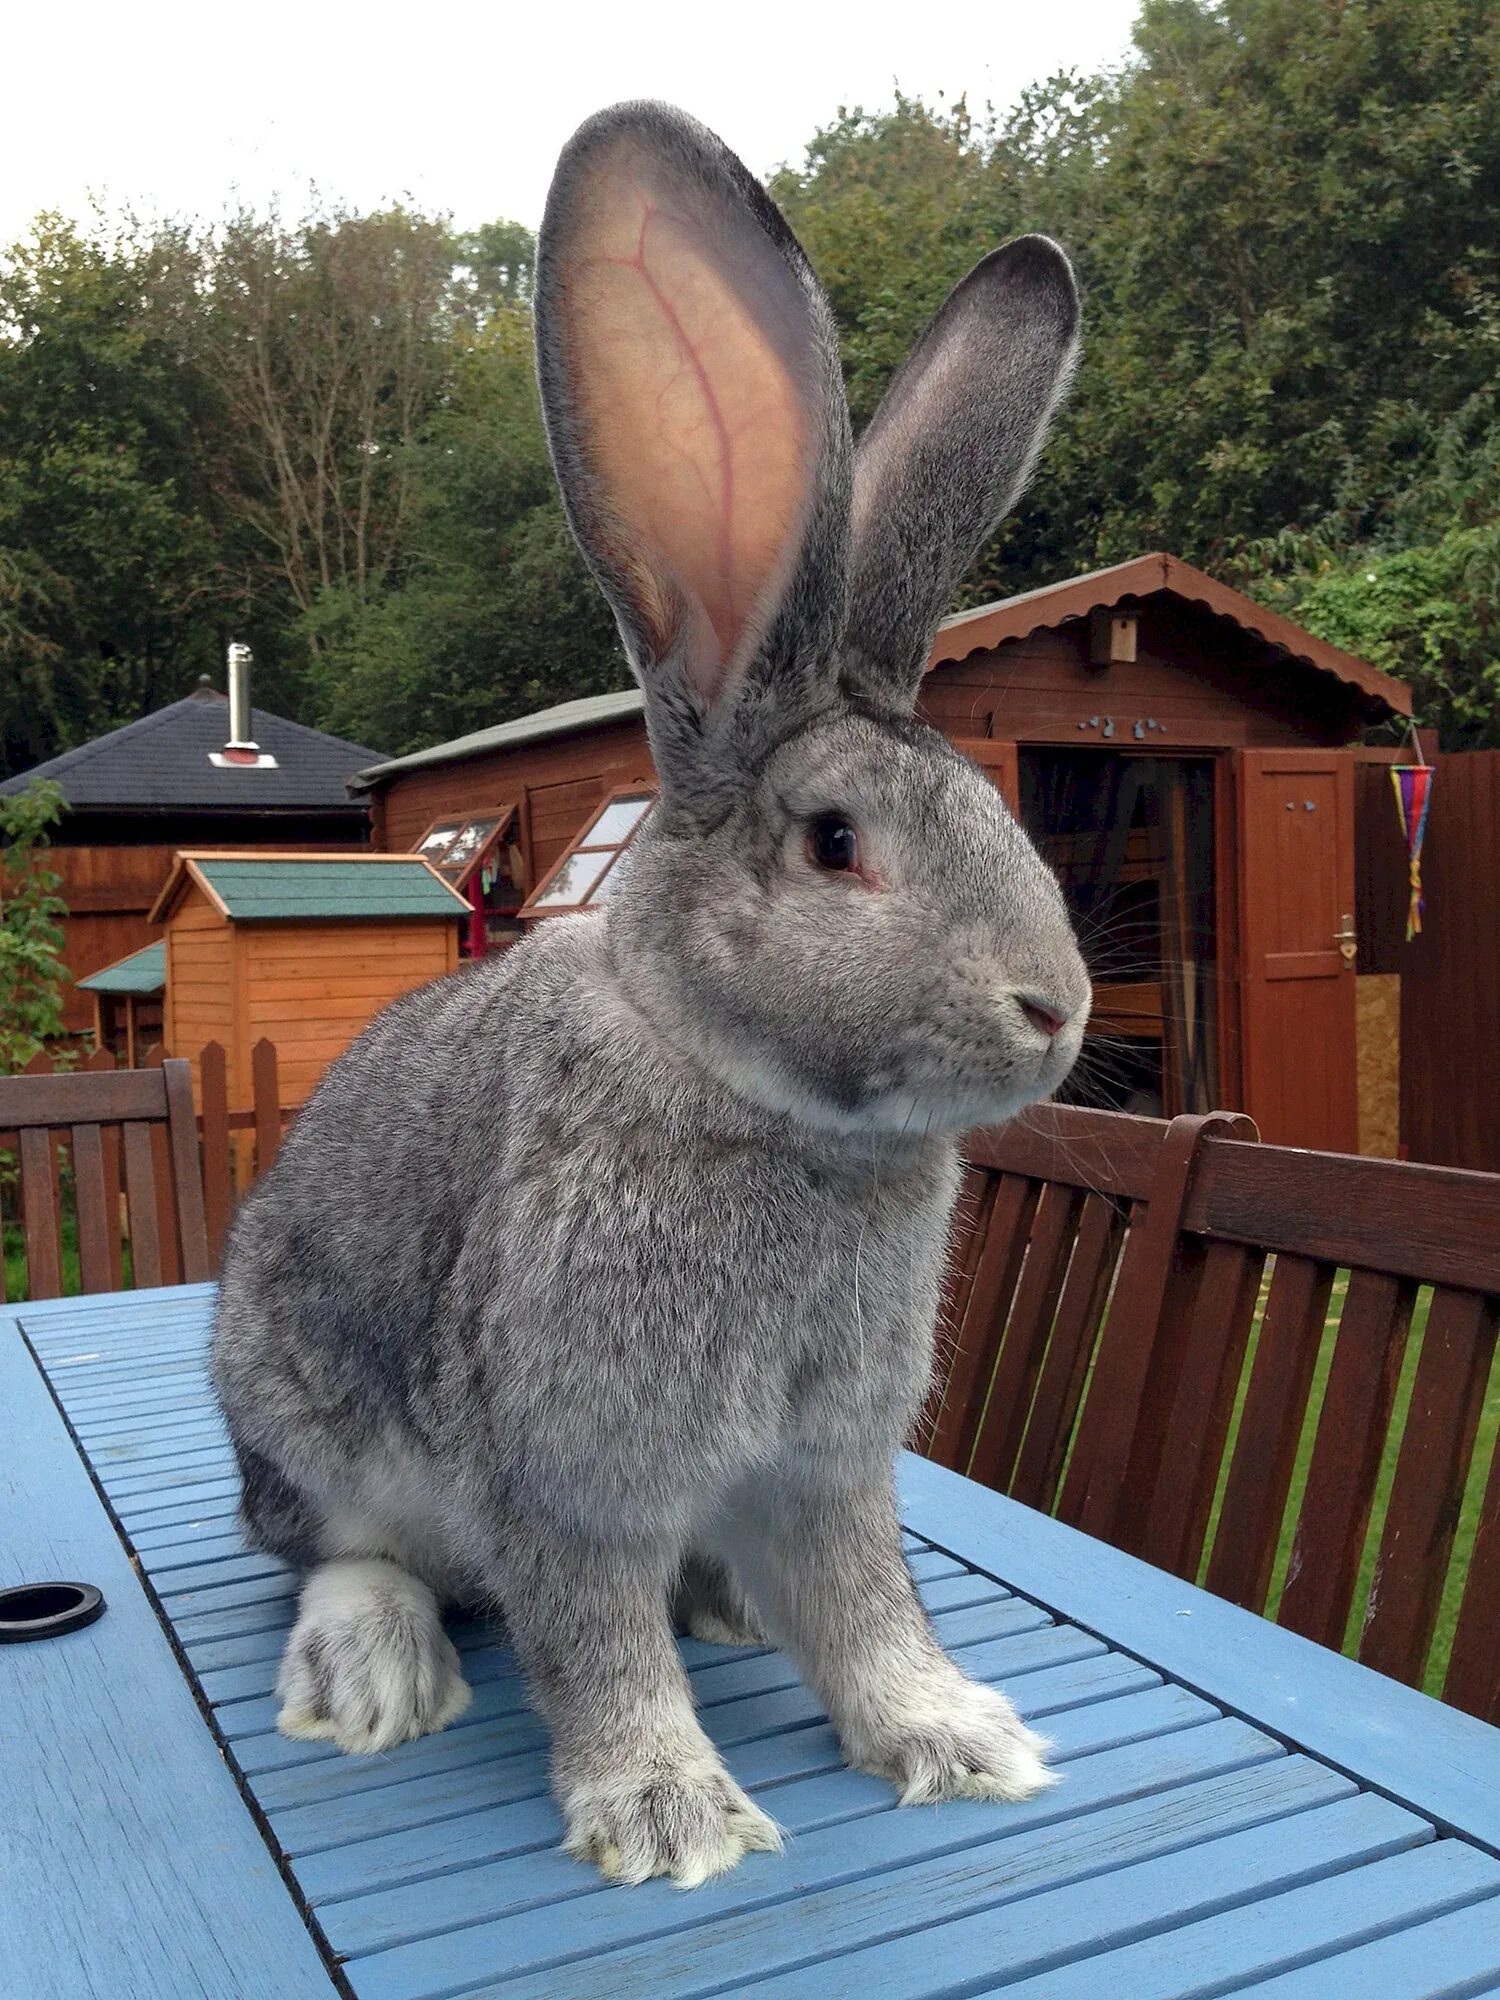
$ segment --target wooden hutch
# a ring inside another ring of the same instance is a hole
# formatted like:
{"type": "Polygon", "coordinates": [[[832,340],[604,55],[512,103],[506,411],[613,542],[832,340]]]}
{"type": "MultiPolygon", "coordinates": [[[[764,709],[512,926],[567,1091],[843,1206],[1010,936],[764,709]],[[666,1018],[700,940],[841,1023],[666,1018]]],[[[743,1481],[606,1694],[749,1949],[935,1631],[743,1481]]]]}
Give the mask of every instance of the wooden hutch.
{"type": "Polygon", "coordinates": [[[164,1041],[168,1052],[196,1063],[205,1044],[216,1040],[226,1048],[230,1105],[250,1103],[252,1046],[263,1037],[276,1045],[282,1106],[304,1102],[324,1070],[388,1002],[456,966],[464,900],[420,857],[369,855],[331,857],[216,852],[180,855],[151,915],[164,929],[165,961],[164,1041]]]}

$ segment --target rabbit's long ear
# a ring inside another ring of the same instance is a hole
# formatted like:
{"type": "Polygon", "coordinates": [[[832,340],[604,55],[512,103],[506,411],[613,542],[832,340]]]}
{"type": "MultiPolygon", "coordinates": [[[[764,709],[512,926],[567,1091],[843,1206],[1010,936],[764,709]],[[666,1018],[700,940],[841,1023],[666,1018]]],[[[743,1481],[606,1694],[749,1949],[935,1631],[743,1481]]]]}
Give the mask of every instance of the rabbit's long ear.
{"type": "Polygon", "coordinates": [[[625,103],[586,122],[565,150],[554,178],[539,242],[536,308],[539,377],[553,460],[573,530],[616,615],[630,659],[646,691],[653,744],[669,785],[713,737],[722,762],[728,710],[793,711],[824,659],[831,665],[845,606],[850,468],[847,417],[830,312],[802,251],[762,187],[712,134],[669,106],[625,103]]]}
{"type": "Polygon", "coordinates": [[[984,259],[953,291],[889,386],[855,453],[851,606],[845,674],[857,691],[883,704],[913,705],[934,633],[958,581],[990,531],[1017,498],[1040,451],[1052,413],[1065,391],[1078,347],[1079,300],[1071,268],[1062,251],[1044,236],[1018,238],[984,259]]]}

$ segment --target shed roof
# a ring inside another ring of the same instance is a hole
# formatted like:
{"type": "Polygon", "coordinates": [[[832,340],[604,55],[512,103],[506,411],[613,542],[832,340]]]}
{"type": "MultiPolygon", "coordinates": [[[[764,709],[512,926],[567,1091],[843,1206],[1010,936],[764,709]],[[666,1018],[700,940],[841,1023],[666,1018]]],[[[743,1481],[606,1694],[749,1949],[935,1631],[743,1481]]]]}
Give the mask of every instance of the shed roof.
{"type": "Polygon", "coordinates": [[[151,913],[151,922],[162,922],[189,882],[200,888],[229,922],[306,922],[383,919],[436,919],[452,921],[468,912],[468,904],[420,856],[375,854],[332,858],[314,855],[270,856],[249,853],[180,853],[151,913]]]}
{"type": "Polygon", "coordinates": [[[165,987],[165,942],[158,940],[78,981],[79,989],[104,994],[147,996],[160,992],[165,987]]]}
{"type": "Polygon", "coordinates": [[[1356,689],[1378,708],[1409,716],[1413,700],[1406,684],[1321,639],[1284,617],[1172,555],[1158,552],[950,616],[939,625],[927,670],[1096,610],[1163,593],[1197,605],[1255,635],[1274,650],[1356,689]]]}
{"type": "Polygon", "coordinates": [[[0,796],[17,792],[39,777],[57,782],[72,810],[221,811],[349,809],[348,779],[381,753],[258,708],[251,710],[252,735],[259,747],[277,760],[274,767],[219,766],[211,762],[211,753],[223,750],[229,731],[228,699],[209,687],[200,690],[0,783],[0,796]]]}
{"type": "MultiPolygon", "coordinates": [[[[1330,675],[1362,695],[1376,720],[1380,711],[1409,716],[1412,696],[1405,684],[1313,635],[1286,618],[1171,555],[1158,552],[950,616],[939,625],[927,670],[1104,607],[1161,594],[1172,595],[1229,619],[1277,652],[1319,673],[1330,675]]],[[[634,688],[563,703],[359,771],[353,783],[364,789],[421,767],[448,763],[546,738],[558,737],[643,713],[641,690],[634,688]]]]}

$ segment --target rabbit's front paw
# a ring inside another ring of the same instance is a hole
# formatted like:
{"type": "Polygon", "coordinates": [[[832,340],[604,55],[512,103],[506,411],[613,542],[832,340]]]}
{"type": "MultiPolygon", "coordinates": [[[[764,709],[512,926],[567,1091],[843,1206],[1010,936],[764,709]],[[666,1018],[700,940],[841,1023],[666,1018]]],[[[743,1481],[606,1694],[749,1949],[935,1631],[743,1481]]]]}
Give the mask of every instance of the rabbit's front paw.
{"type": "Polygon", "coordinates": [[[304,1740],[329,1740],[351,1754],[372,1754],[443,1728],[464,1712],[472,1698],[455,1650],[443,1630],[436,1601],[428,1587],[390,1562],[372,1559],[326,1563],[309,1578],[276,1682],[281,1705],[276,1727],[286,1736],[304,1740]]]}
{"type": "Polygon", "coordinates": [[[916,1684],[883,1720],[878,1739],[864,1748],[855,1761],[898,1784],[901,1805],[926,1804],[959,1797],[1019,1803],[1059,1781],[1043,1762],[1050,1745],[1021,1721],[1010,1701],[1001,1693],[957,1675],[933,1684],[916,1684]]]}
{"type": "Polygon", "coordinates": [[[679,1887],[690,1888],[733,1868],[748,1851],[779,1851],[782,1836],[773,1822],[739,1789],[711,1756],[689,1762],[624,1768],[606,1777],[595,1776],[570,1789],[564,1798],[565,1850],[579,1860],[592,1861],[611,1882],[639,1883],[658,1875],[669,1876],[679,1887]]]}

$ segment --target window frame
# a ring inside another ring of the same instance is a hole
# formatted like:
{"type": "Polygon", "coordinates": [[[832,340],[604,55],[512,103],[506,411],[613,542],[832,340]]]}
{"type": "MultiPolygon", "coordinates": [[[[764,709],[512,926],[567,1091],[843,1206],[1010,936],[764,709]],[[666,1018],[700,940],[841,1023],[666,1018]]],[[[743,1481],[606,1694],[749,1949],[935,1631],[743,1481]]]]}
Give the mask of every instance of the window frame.
{"type": "Polygon", "coordinates": [[[551,918],[600,909],[604,903],[588,901],[599,890],[640,833],[660,799],[659,787],[650,781],[640,780],[612,788],[590,807],[585,823],[523,902],[516,915],[526,927],[551,918]],[[584,900],[540,906],[556,881],[579,854],[609,856],[601,873],[590,883],[584,900]],[[623,799],[645,801],[645,807],[621,843],[590,842],[588,838],[614,804],[623,799]]]}
{"type": "Polygon", "coordinates": [[[445,812],[432,821],[410,850],[412,856],[426,860],[438,876],[464,896],[475,873],[489,859],[496,848],[505,843],[505,836],[513,822],[519,822],[520,801],[509,801],[496,807],[445,812]],[[450,825],[455,828],[452,845],[466,828],[478,821],[495,820],[494,827],[457,876],[448,873],[440,862],[425,852],[426,843],[441,829],[450,825]]]}

